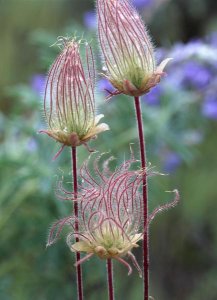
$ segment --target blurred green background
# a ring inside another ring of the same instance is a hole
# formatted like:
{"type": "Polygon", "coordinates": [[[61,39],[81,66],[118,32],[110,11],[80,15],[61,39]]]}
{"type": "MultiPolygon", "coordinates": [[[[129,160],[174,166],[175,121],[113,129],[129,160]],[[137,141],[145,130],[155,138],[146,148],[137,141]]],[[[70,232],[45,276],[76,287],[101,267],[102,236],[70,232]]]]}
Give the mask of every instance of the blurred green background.
{"type": "MultiPolygon", "coordinates": [[[[181,195],[181,202],[177,207],[157,217],[152,224],[150,234],[150,276],[151,294],[155,300],[217,300],[217,294],[217,158],[216,154],[217,142],[216,136],[217,122],[217,2],[213,0],[133,0],[134,4],[146,21],[156,47],[156,55],[160,60],[164,57],[173,57],[173,61],[167,69],[168,74],[159,86],[142,99],[147,148],[147,159],[160,171],[171,175],[152,178],[150,182],[150,211],[155,207],[169,200],[169,194],[163,192],[177,187],[181,195]]],[[[57,219],[69,215],[72,204],[59,201],[54,194],[56,179],[63,174],[66,180],[70,181],[70,149],[65,149],[61,156],[53,163],[52,158],[59,149],[59,145],[45,136],[36,134],[38,130],[45,128],[42,113],[42,96],[44,80],[49,67],[60,50],[53,45],[58,36],[84,35],[88,41],[92,41],[99,72],[101,68],[97,45],[96,28],[94,13],[94,1],[76,0],[0,0],[0,179],[0,300],[20,300],[35,299],[39,300],[76,299],[75,270],[73,266],[74,257],[64,242],[64,237],[49,249],[45,248],[49,226],[57,219]]],[[[136,134],[135,120],[132,100],[125,96],[116,97],[106,104],[104,89],[109,84],[99,76],[97,98],[100,112],[105,114],[104,121],[110,125],[111,131],[100,135],[96,141],[91,142],[91,147],[103,152],[108,151],[117,158],[117,163],[123,160],[123,156],[129,156],[129,143],[134,142],[135,154],[139,156],[136,134]]],[[[85,299],[92,300],[107,299],[105,262],[94,258],[83,265],[85,299]]],[[[128,278],[125,267],[114,262],[116,293],[117,299],[136,300],[141,299],[142,285],[136,270],[128,278]]],[[[78,147],[79,165],[89,155],[83,147],[78,147]]],[[[140,250],[136,253],[141,264],[140,250]]]]}

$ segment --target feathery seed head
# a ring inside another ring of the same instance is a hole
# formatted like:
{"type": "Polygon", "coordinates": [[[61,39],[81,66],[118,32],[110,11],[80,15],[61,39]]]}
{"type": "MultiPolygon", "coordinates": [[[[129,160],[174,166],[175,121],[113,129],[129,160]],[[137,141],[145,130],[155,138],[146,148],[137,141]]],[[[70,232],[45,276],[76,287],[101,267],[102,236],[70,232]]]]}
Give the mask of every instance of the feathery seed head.
{"type": "Polygon", "coordinates": [[[64,46],[62,51],[53,64],[48,74],[45,91],[44,100],[44,112],[49,129],[40,131],[47,134],[64,145],[75,147],[85,143],[99,133],[109,129],[107,124],[98,124],[103,115],[95,116],[95,101],[94,97],[95,81],[95,69],[92,51],[90,46],[86,44],[86,67],[82,62],[79,51],[80,46],[80,42],[75,39],[70,40],[72,41],[64,40],[64,46]]]}
{"type": "Polygon", "coordinates": [[[92,176],[88,166],[88,162],[85,162],[81,170],[81,176],[83,183],[81,190],[81,200],[77,203],[80,207],[81,214],[79,218],[79,234],[75,234],[79,238],[79,242],[74,243],[71,239],[72,235],[68,235],[68,243],[72,251],[82,251],[88,254],[94,254],[103,259],[113,258],[118,259],[130,253],[133,248],[138,247],[138,241],[143,238],[142,229],[142,197],[140,191],[140,187],[142,183],[142,177],[141,172],[130,170],[131,165],[136,161],[132,158],[124,163],[118,168],[114,172],[110,172],[108,168],[108,163],[110,159],[104,162],[103,170],[99,170],[98,161],[99,158],[94,161],[94,172],[96,176],[92,176]],[[94,179],[98,176],[98,180],[94,179]]]}
{"type": "MultiPolygon", "coordinates": [[[[79,188],[80,192],[77,195],[77,199],[79,215],[77,219],[73,216],[60,221],[54,224],[49,236],[48,245],[52,244],[62,229],[65,224],[70,225],[72,231],[67,238],[67,242],[70,248],[74,252],[85,252],[88,258],[93,255],[97,255],[100,259],[106,259],[111,258],[116,259],[125,264],[131,273],[131,267],[122,257],[129,255],[141,274],[140,269],[131,251],[138,246],[138,242],[143,239],[143,206],[142,197],[140,189],[144,172],[140,170],[136,171],[131,169],[132,164],[137,161],[133,157],[120,165],[113,173],[108,166],[112,158],[107,159],[103,164],[101,169],[98,162],[100,157],[93,161],[93,171],[90,167],[87,160],[80,169],[80,176],[82,183],[79,188]],[[74,240],[75,237],[79,239],[76,243],[74,240]],[[75,231],[77,223],[79,230],[75,231]]],[[[71,199],[74,200],[72,195],[71,199]]]]}
{"type": "Polygon", "coordinates": [[[112,172],[108,165],[112,158],[110,158],[104,161],[102,168],[99,168],[99,157],[93,161],[93,168],[89,167],[88,160],[84,163],[80,170],[80,175],[81,183],[79,187],[79,191],[76,195],[68,192],[64,189],[61,181],[58,187],[61,199],[77,201],[79,214],[78,217],[70,216],[64,219],[57,221],[51,228],[47,245],[51,245],[59,237],[62,230],[65,225],[69,226],[71,230],[67,237],[67,242],[72,252],[83,252],[87,255],[75,264],[77,265],[82,263],[94,255],[98,256],[101,259],[116,259],[127,267],[130,275],[132,268],[123,257],[129,256],[141,276],[141,270],[132,252],[134,248],[139,247],[138,242],[143,239],[143,235],[150,223],[158,213],[164,210],[176,205],[179,199],[178,191],[174,190],[176,197],[172,202],[156,208],[148,217],[143,225],[143,200],[141,190],[144,173],[148,176],[159,174],[149,167],[145,169],[132,170],[132,166],[136,161],[132,154],[131,158],[122,164],[112,172]]]}
{"type": "Polygon", "coordinates": [[[170,59],[166,59],[157,67],[155,62],[153,46],[144,24],[136,11],[129,2],[129,0],[97,0],[98,30],[101,49],[104,60],[106,72],[105,76],[121,94],[122,93],[133,96],[139,96],[147,92],[153,87],[159,83],[165,66],[170,59]]]}

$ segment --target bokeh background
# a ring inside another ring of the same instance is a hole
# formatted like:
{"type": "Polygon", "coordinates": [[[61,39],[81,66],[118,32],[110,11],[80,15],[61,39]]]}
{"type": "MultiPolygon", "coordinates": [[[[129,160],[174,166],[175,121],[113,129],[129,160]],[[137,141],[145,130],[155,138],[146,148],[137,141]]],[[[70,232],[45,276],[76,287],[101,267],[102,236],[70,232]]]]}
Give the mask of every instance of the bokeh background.
{"type": "MultiPolygon", "coordinates": [[[[170,200],[170,195],[164,191],[178,188],[181,195],[181,202],[177,207],[158,216],[152,224],[150,234],[150,259],[151,271],[150,276],[151,294],[155,300],[217,300],[217,157],[216,153],[217,145],[216,133],[217,125],[217,0],[133,0],[149,29],[156,47],[156,57],[160,61],[165,57],[173,57],[172,61],[167,68],[167,75],[158,86],[142,99],[142,103],[148,160],[156,169],[170,175],[151,178],[149,197],[151,211],[155,207],[170,200]]],[[[38,130],[45,128],[42,113],[41,97],[46,74],[49,67],[59,50],[54,44],[58,36],[82,35],[91,42],[95,52],[99,73],[101,68],[97,44],[94,1],[77,0],[0,0],[0,262],[0,300],[62,300],[76,299],[74,261],[74,257],[67,247],[63,238],[50,248],[45,247],[49,227],[56,219],[69,215],[72,203],[60,201],[53,195],[57,179],[64,174],[66,181],[70,182],[70,153],[67,148],[55,162],[51,159],[59,149],[59,145],[45,136],[36,134],[38,130]]],[[[99,136],[97,140],[91,143],[91,147],[103,152],[108,151],[117,158],[117,163],[129,155],[129,143],[134,142],[135,155],[139,155],[137,142],[134,112],[132,100],[125,96],[118,96],[106,104],[104,88],[108,88],[108,83],[99,76],[97,86],[97,100],[100,112],[105,114],[105,122],[109,123],[111,130],[99,136]]],[[[85,299],[91,300],[106,299],[106,274],[105,263],[95,258],[84,264],[85,299]]],[[[136,271],[128,278],[125,267],[114,262],[116,293],[117,299],[136,300],[141,299],[141,282],[136,271]]],[[[79,146],[79,165],[88,155],[87,151],[79,146]]],[[[140,250],[136,254],[141,264],[140,250]]]]}

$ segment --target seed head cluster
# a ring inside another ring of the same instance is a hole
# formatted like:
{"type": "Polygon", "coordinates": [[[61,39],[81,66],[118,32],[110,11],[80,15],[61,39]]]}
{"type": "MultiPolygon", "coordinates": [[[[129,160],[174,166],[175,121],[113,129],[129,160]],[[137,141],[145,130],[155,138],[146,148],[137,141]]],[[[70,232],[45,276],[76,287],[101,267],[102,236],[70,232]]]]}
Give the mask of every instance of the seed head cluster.
{"type": "MultiPolygon", "coordinates": [[[[178,191],[174,190],[176,196],[173,202],[157,208],[150,214],[146,215],[144,221],[144,203],[142,191],[145,177],[155,174],[150,168],[139,169],[135,167],[137,163],[131,151],[131,158],[120,165],[112,172],[109,164],[113,158],[104,159],[101,163],[102,156],[98,156],[90,165],[90,159],[84,162],[80,170],[80,179],[77,192],[77,170],[74,166],[76,159],[76,153],[73,161],[74,193],[64,189],[62,181],[58,183],[57,193],[61,199],[74,201],[74,213],[69,216],[54,223],[50,231],[47,246],[53,244],[60,235],[64,227],[68,227],[67,243],[71,251],[77,253],[76,267],[94,255],[101,259],[114,259],[125,265],[128,269],[128,275],[132,272],[131,266],[124,257],[129,257],[142,277],[142,272],[133,253],[134,248],[138,247],[146,232],[150,223],[156,214],[177,204],[179,197],[178,191]],[[79,251],[85,253],[84,257],[80,259],[79,251]]],[[[95,138],[99,133],[109,129],[108,125],[104,123],[99,124],[103,114],[96,115],[95,96],[95,68],[93,55],[91,47],[85,42],[85,60],[81,59],[80,48],[82,43],[74,38],[70,40],[63,39],[63,49],[52,65],[47,78],[44,99],[44,113],[49,129],[41,131],[61,143],[62,147],[70,146],[74,152],[76,146],[85,145],[91,139],[95,138]]],[[[98,31],[100,45],[106,71],[105,77],[111,82],[116,89],[115,94],[121,93],[137,97],[148,92],[153,87],[159,83],[165,66],[170,59],[164,60],[160,65],[156,66],[153,46],[144,24],[136,11],[127,0],[97,0],[98,31]]],[[[61,149],[56,156],[62,151],[61,149]]]]}

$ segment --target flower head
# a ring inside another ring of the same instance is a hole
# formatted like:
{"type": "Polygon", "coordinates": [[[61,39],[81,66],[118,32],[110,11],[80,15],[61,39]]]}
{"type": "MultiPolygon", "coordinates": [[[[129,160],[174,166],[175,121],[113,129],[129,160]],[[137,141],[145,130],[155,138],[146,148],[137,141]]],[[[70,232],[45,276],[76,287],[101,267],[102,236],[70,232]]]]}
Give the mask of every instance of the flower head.
{"type": "Polygon", "coordinates": [[[95,101],[94,97],[95,81],[95,72],[94,61],[90,45],[86,45],[86,66],[83,65],[79,51],[80,43],[74,39],[70,41],[63,39],[64,43],[64,48],[51,67],[47,79],[44,98],[44,112],[49,129],[42,131],[64,145],[75,147],[85,143],[99,133],[109,129],[107,124],[98,124],[103,115],[95,116],[95,101]]]}
{"type": "Polygon", "coordinates": [[[86,28],[88,28],[90,30],[96,30],[97,25],[96,22],[96,15],[94,11],[86,11],[83,16],[83,22],[86,28]]]}
{"type": "Polygon", "coordinates": [[[127,0],[97,0],[98,26],[99,40],[105,64],[106,71],[105,75],[117,90],[118,93],[122,93],[133,96],[138,96],[148,92],[153,87],[160,82],[161,77],[164,73],[162,72],[167,63],[171,59],[165,59],[157,68],[154,56],[154,49],[146,29],[140,17],[137,12],[127,0]]]}
{"type": "MultiPolygon", "coordinates": [[[[78,204],[79,217],[71,216],[56,222],[51,229],[48,241],[48,245],[52,244],[60,234],[64,225],[70,225],[71,231],[67,238],[67,242],[72,252],[83,252],[87,255],[79,261],[77,265],[83,262],[95,254],[101,259],[115,259],[127,266],[130,274],[132,270],[130,265],[122,258],[129,255],[141,276],[141,271],[136,259],[132,253],[133,249],[139,247],[138,242],[143,239],[143,234],[150,222],[159,211],[163,210],[163,207],[158,207],[149,217],[143,229],[143,203],[141,191],[141,187],[143,182],[143,176],[146,171],[148,176],[156,173],[150,170],[131,170],[132,164],[137,161],[132,156],[131,159],[125,162],[112,173],[108,166],[110,158],[104,162],[102,170],[99,169],[98,158],[94,162],[94,173],[88,166],[87,160],[81,168],[80,175],[82,182],[79,194],[75,197],[78,204]],[[77,238],[76,243],[73,238],[77,238]]],[[[66,199],[73,199],[73,195],[69,197],[69,192],[65,191],[60,183],[59,189],[67,196],[66,199]]]]}
{"type": "Polygon", "coordinates": [[[36,74],[32,76],[31,81],[31,87],[33,91],[34,91],[36,95],[40,96],[43,91],[45,83],[45,76],[42,74],[36,74]]]}
{"type": "Polygon", "coordinates": [[[205,99],[202,105],[202,114],[206,117],[212,119],[217,120],[217,100],[216,96],[208,95],[205,99]]]}

